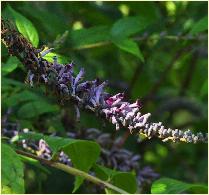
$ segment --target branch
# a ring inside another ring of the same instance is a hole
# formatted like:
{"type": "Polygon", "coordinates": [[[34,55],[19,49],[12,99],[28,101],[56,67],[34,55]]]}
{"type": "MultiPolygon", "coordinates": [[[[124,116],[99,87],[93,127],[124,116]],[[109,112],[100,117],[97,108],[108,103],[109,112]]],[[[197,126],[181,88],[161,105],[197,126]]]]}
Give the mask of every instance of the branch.
{"type": "MultiPolygon", "coordinates": [[[[135,41],[153,41],[165,39],[165,40],[176,41],[207,41],[207,35],[195,35],[197,36],[189,35],[166,35],[166,33],[161,31],[159,36],[153,35],[149,35],[146,33],[143,34],[145,35],[133,37],[131,38],[135,41]]],[[[100,42],[94,43],[82,46],[75,47],[71,50],[79,50],[90,49],[105,46],[110,45],[113,43],[110,41],[102,41],[100,42]]]]}
{"type": "Polygon", "coordinates": [[[184,48],[178,51],[174,57],[173,57],[169,63],[165,68],[165,69],[162,73],[158,81],[154,84],[152,88],[146,97],[144,98],[143,103],[147,102],[148,100],[152,99],[153,95],[156,94],[156,93],[160,87],[163,82],[166,78],[169,72],[172,68],[177,60],[181,57],[184,52],[189,50],[190,48],[189,46],[188,48],[184,48]]]}
{"type": "Polygon", "coordinates": [[[195,68],[197,64],[198,57],[198,53],[196,52],[194,52],[190,62],[190,64],[188,68],[187,72],[185,76],[185,79],[183,80],[181,88],[179,94],[180,96],[184,96],[186,92],[189,88],[189,86],[192,80],[195,70],[195,68]]]}
{"type": "Polygon", "coordinates": [[[37,160],[42,162],[43,163],[47,165],[58,169],[75,176],[80,176],[87,180],[92,182],[93,183],[97,185],[104,186],[117,192],[121,194],[127,194],[129,193],[111,184],[93,176],[88,174],[88,173],[82,171],[78,169],[65,165],[60,163],[47,160],[34,155],[20,150],[16,150],[16,151],[18,154],[26,156],[37,160]]]}
{"type": "Polygon", "coordinates": [[[120,93],[112,95],[104,91],[107,84],[107,82],[101,82],[97,79],[90,81],[82,81],[84,76],[84,71],[83,67],[77,75],[74,74],[73,69],[74,64],[72,63],[64,65],[58,63],[56,55],[53,59],[54,63],[49,62],[42,57],[52,50],[43,51],[35,48],[18,32],[9,25],[9,23],[3,20],[2,23],[1,39],[8,49],[10,54],[17,57],[21,61],[28,71],[27,82],[32,86],[39,83],[43,83],[49,91],[52,91],[63,104],[70,101],[77,105],[80,108],[95,113],[96,115],[104,118],[116,126],[116,130],[118,130],[122,127],[128,128],[131,133],[133,132],[146,135],[148,138],[157,137],[165,141],[171,140],[175,142],[177,141],[181,141],[189,143],[207,142],[207,133],[204,137],[202,133],[194,134],[189,130],[185,131],[186,132],[177,129],[173,130],[169,128],[168,129],[163,126],[161,122],[153,123],[147,122],[151,114],[147,113],[143,115],[139,111],[141,107],[141,102],[137,99],[135,103],[129,103],[128,101],[124,101],[124,93],[120,93]]]}

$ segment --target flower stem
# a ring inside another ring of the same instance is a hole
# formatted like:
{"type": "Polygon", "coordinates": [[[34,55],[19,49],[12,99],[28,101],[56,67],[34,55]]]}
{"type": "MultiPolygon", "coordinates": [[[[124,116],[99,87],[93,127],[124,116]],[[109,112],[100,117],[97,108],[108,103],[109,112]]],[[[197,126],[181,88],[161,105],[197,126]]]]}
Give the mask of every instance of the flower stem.
{"type": "Polygon", "coordinates": [[[41,162],[50,166],[61,170],[75,176],[80,176],[87,180],[92,182],[93,183],[97,185],[104,186],[112,190],[113,190],[118,193],[123,194],[127,194],[129,193],[111,184],[89,174],[85,172],[80,170],[73,167],[68,166],[60,163],[47,160],[26,152],[20,150],[16,150],[17,153],[21,155],[25,156],[41,161],[41,162]]]}

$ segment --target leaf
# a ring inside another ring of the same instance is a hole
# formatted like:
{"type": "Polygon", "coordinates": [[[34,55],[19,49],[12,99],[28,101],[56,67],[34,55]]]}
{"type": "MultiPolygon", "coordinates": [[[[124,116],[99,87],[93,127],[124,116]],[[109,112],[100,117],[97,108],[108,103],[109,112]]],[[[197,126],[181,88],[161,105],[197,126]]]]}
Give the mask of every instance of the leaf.
{"type": "Polygon", "coordinates": [[[73,44],[74,48],[80,49],[83,48],[88,48],[95,45],[105,41],[109,40],[109,33],[110,27],[108,26],[96,26],[94,27],[84,29],[76,30],[75,30],[71,32],[71,40],[73,44]]]}
{"type": "Polygon", "coordinates": [[[45,99],[39,96],[35,93],[32,92],[28,90],[24,90],[11,96],[5,100],[5,103],[10,107],[12,107],[19,104],[23,102],[30,101],[42,101],[45,99]]]}
{"type": "MultiPolygon", "coordinates": [[[[135,176],[131,173],[127,173],[123,172],[125,173],[120,172],[122,173],[118,173],[114,175],[111,181],[112,181],[113,185],[114,185],[132,194],[136,192],[137,188],[137,184],[135,176]]],[[[111,192],[114,193],[116,192],[111,192]]]]}
{"type": "Polygon", "coordinates": [[[53,57],[56,56],[57,56],[58,60],[58,63],[64,64],[69,63],[69,62],[68,58],[62,55],[55,53],[51,52],[49,53],[43,57],[45,59],[50,62],[53,62],[53,57]]]}
{"type": "Polygon", "coordinates": [[[8,10],[12,15],[14,17],[17,28],[20,33],[31,42],[34,47],[37,47],[39,42],[39,38],[38,33],[36,29],[32,23],[32,22],[22,15],[16,11],[11,7],[8,4],[8,10]]]}
{"type": "Polygon", "coordinates": [[[11,85],[17,87],[25,87],[25,85],[21,82],[17,81],[13,79],[5,78],[7,77],[2,77],[2,80],[3,86],[7,85],[11,85]]]}
{"type": "Polygon", "coordinates": [[[202,97],[207,96],[208,92],[208,80],[206,79],[203,84],[201,88],[200,89],[200,96],[202,97]]]}
{"type": "Polygon", "coordinates": [[[1,153],[2,159],[1,170],[2,180],[1,180],[3,187],[2,191],[5,193],[18,193],[23,194],[24,192],[24,185],[23,174],[24,176],[23,169],[23,164],[20,160],[19,157],[10,146],[7,145],[2,143],[1,146],[1,153]]]}
{"type": "Polygon", "coordinates": [[[130,39],[116,39],[118,40],[113,40],[113,43],[119,48],[125,51],[134,55],[139,58],[142,62],[144,62],[144,58],[143,55],[140,50],[137,44],[137,43],[130,39]]]}
{"type": "Polygon", "coordinates": [[[152,23],[152,21],[148,21],[145,17],[137,16],[133,16],[131,17],[125,17],[115,22],[112,28],[110,33],[112,38],[124,38],[134,34],[143,30],[147,27],[152,23]]]}
{"type": "MultiPolygon", "coordinates": [[[[99,156],[100,152],[100,147],[97,143],[92,141],[80,140],[65,138],[58,137],[44,136],[43,134],[31,133],[25,133],[20,135],[20,139],[36,139],[34,140],[44,139],[48,144],[53,151],[53,155],[54,157],[56,153],[61,150],[65,152],[69,157],[72,161],[74,167],[86,172],[88,172],[90,169],[96,162],[99,156]]],[[[78,176],[75,181],[74,186],[73,192],[75,192],[80,186],[83,182],[83,178],[78,176]]]]}
{"type": "MultiPolygon", "coordinates": [[[[65,153],[69,155],[75,168],[77,168],[83,171],[88,172],[93,165],[94,164],[95,164],[97,159],[98,159],[100,153],[100,149],[99,145],[95,142],[90,141],[78,140],[80,141],[76,141],[76,142],[64,147],[63,150],[65,153]]],[[[73,193],[78,190],[78,189],[83,182],[84,179],[81,177],[76,177],[76,179],[74,185],[73,193]]]]}
{"type": "Polygon", "coordinates": [[[38,5],[40,4],[35,4],[25,3],[21,5],[21,10],[23,10],[25,14],[26,13],[34,18],[39,25],[37,28],[41,29],[41,33],[43,33],[44,37],[47,38],[49,37],[54,39],[56,35],[60,34],[68,28],[65,22],[63,22],[62,17],[63,17],[62,14],[58,14],[58,15],[51,11],[51,9],[47,9],[46,6],[43,12],[43,6],[38,5]],[[61,20],[62,22],[60,22],[61,20]]]}
{"type": "Polygon", "coordinates": [[[5,64],[4,63],[1,69],[4,76],[5,75],[12,72],[13,71],[19,66],[17,65],[21,63],[20,62],[16,57],[13,56],[9,57],[9,58],[5,64]]]}
{"type": "Polygon", "coordinates": [[[106,179],[106,181],[111,179],[113,175],[117,173],[117,171],[113,170],[97,164],[95,164],[94,167],[93,167],[96,174],[96,176],[105,181],[106,179]]]}
{"type": "MultiPolygon", "coordinates": [[[[140,14],[140,16],[146,19],[146,22],[150,24],[155,21],[161,19],[161,14],[160,9],[156,4],[154,1],[143,1],[139,3],[135,1],[130,1],[128,4],[132,10],[136,13],[140,14]]],[[[161,21],[163,24],[162,20],[161,21]]],[[[159,27],[159,24],[158,25],[159,27]]]]}
{"type": "MultiPolygon", "coordinates": [[[[122,172],[114,170],[104,167],[100,165],[95,164],[94,166],[94,170],[96,174],[96,176],[103,180],[107,180],[109,181],[114,185],[132,194],[136,192],[137,188],[137,183],[136,178],[132,173],[126,172],[122,172]]],[[[116,192],[109,189],[107,189],[105,190],[109,193],[116,193],[116,192]]]]}
{"type": "Polygon", "coordinates": [[[204,31],[208,29],[208,16],[206,16],[204,17],[197,22],[193,27],[190,32],[192,35],[195,35],[199,33],[200,32],[204,31]]]}
{"type": "Polygon", "coordinates": [[[151,191],[152,194],[177,194],[182,193],[189,190],[199,190],[199,193],[207,193],[207,187],[206,185],[196,184],[190,184],[180,181],[174,179],[166,178],[162,178],[158,180],[157,180],[152,184],[151,191]]]}
{"type": "Polygon", "coordinates": [[[59,109],[60,108],[56,105],[53,105],[43,101],[32,101],[34,102],[25,103],[18,111],[18,116],[23,119],[27,119],[36,117],[42,114],[49,113],[57,112],[59,109]]]}
{"type": "Polygon", "coordinates": [[[13,192],[11,188],[7,186],[3,185],[1,187],[1,194],[15,194],[15,192],[13,192]]]}

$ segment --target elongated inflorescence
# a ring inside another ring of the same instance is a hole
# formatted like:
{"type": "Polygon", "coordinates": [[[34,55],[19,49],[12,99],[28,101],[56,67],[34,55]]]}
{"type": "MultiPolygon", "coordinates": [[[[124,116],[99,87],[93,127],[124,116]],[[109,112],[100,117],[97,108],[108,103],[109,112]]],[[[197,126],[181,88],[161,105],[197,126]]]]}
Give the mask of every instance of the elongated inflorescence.
{"type": "Polygon", "coordinates": [[[85,71],[82,67],[77,75],[73,72],[74,63],[65,64],[65,65],[58,63],[58,59],[54,55],[53,63],[49,62],[42,57],[53,49],[46,50],[36,49],[19,33],[15,30],[6,22],[2,20],[2,41],[7,47],[10,54],[18,57],[19,60],[24,64],[28,71],[27,82],[32,86],[35,84],[40,82],[45,84],[47,88],[56,93],[63,103],[69,100],[77,104],[79,108],[89,110],[105,118],[113,124],[114,124],[117,130],[123,127],[128,128],[131,132],[143,134],[149,138],[153,137],[157,137],[165,141],[172,140],[173,142],[180,141],[190,143],[207,142],[207,133],[205,136],[201,133],[193,134],[190,130],[184,131],[176,129],[174,130],[163,126],[161,122],[157,123],[150,123],[148,120],[152,113],[143,114],[139,111],[141,107],[140,99],[133,103],[130,103],[124,100],[124,94],[120,93],[112,95],[104,91],[107,85],[107,81],[102,82],[98,79],[90,81],[83,81],[85,71]]]}

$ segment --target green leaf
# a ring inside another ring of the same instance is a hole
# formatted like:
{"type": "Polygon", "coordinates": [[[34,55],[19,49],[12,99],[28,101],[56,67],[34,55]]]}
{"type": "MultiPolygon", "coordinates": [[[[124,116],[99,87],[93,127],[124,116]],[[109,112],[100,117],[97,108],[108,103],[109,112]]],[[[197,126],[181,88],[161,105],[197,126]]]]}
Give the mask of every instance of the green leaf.
{"type": "Polygon", "coordinates": [[[138,47],[137,43],[130,39],[115,39],[117,40],[113,40],[113,43],[119,48],[125,51],[134,55],[139,58],[142,62],[144,62],[144,58],[143,55],[140,50],[139,45],[138,47]]]}
{"type": "Polygon", "coordinates": [[[1,194],[15,194],[15,192],[13,192],[11,188],[7,186],[3,185],[1,187],[1,194]]]}
{"type": "Polygon", "coordinates": [[[25,87],[25,84],[21,82],[17,81],[13,79],[5,78],[7,77],[2,77],[2,80],[3,86],[7,86],[5,85],[9,86],[10,84],[10,86],[21,87],[25,87]]]}
{"type": "Polygon", "coordinates": [[[204,31],[208,29],[208,16],[206,16],[204,17],[197,22],[193,27],[190,32],[192,35],[195,35],[199,33],[200,32],[204,31]]]}
{"type": "Polygon", "coordinates": [[[12,72],[13,71],[19,66],[17,65],[21,63],[20,62],[16,57],[13,56],[9,57],[9,58],[5,64],[3,64],[2,68],[1,68],[3,76],[4,75],[5,75],[12,72]]]}
{"type": "Polygon", "coordinates": [[[44,98],[43,98],[39,96],[35,93],[32,92],[28,90],[24,90],[11,96],[5,100],[5,103],[10,107],[12,107],[19,104],[23,102],[30,101],[44,101],[44,98]]]}
{"type": "MultiPolygon", "coordinates": [[[[95,142],[89,141],[79,140],[69,145],[64,147],[63,150],[65,153],[69,155],[75,168],[77,168],[83,171],[88,172],[93,165],[94,164],[95,164],[97,159],[98,159],[100,153],[100,149],[99,145],[95,142]]],[[[74,185],[73,193],[78,190],[78,189],[83,182],[84,179],[81,177],[76,177],[76,179],[74,185]]]]}
{"type": "Polygon", "coordinates": [[[43,57],[45,59],[50,62],[53,62],[53,57],[56,56],[57,56],[58,60],[58,63],[64,64],[69,63],[69,59],[66,57],[62,55],[55,53],[51,52],[49,53],[43,57]]]}
{"type": "Polygon", "coordinates": [[[139,3],[135,1],[132,1],[128,4],[132,10],[136,13],[137,13],[146,20],[146,23],[150,24],[155,21],[161,19],[161,16],[160,7],[156,6],[156,3],[153,1],[143,1],[139,3]]]}
{"type": "Polygon", "coordinates": [[[200,89],[200,96],[203,97],[208,95],[208,79],[206,79],[203,84],[201,88],[200,89]]]}
{"type": "MultiPolygon", "coordinates": [[[[96,174],[96,176],[103,180],[109,181],[114,185],[132,194],[136,192],[137,188],[137,183],[136,178],[132,173],[126,172],[122,172],[114,170],[104,167],[100,165],[95,164],[94,166],[94,170],[96,174]]],[[[109,193],[116,193],[116,192],[109,189],[107,189],[105,190],[109,193]]]]}
{"type": "Polygon", "coordinates": [[[190,184],[180,181],[174,179],[166,178],[161,178],[153,183],[151,189],[151,193],[154,194],[177,194],[185,192],[189,190],[196,191],[194,190],[199,190],[199,193],[207,193],[208,188],[207,187],[206,185],[196,184],[190,184]]]}
{"type": "MultiPolygon", "coordinates": [[[[131,173],[127,173],[123,172],[125,173],[119,173],[115,174],[111,180],[113,184],[114,185],[132,194],[136,192],[137,188],[137,182],[135,176],[131,173]]],[[[116,192],[111,192],[114,193],[116,192]]]]}
{"type": "Polygon", "coordinates": [[[111,179],[113,175],[118,173],[117,171],[113,170],[97,164],[95,164],[94,167],[93,167],[96,174],[96,176],[105,181],[106,179],[106,181],[111,179]]]}
{"type": "Polygon", "coordinates": [[[18,116],[23,119],[26,119],[33,118],[45,113],[50,113],[57,112],[59,109],[60,108],[56,105],[50,104],[46,102],[42,101],[32,101],[34,102],[25,103],[18,111],[18,116]]]}
{"type": "Polygon", "coordinates": [[[19,158],[19,157],[11,147],[7,145],[2,143],[1,146],[1,155],[2,159],[1,163],[1,171],[2,181],[1,179],[2,185],[3,187],[2,192],[7,193],[18,193],[23,194],[24,192],[24,182],[23,178],[24,174],[23,169],[23,164],[19,158]]]}
{"type": "Polygon", "coordinates": [[[93,27],[85,29],[75,30],[71,32],[71,40],[73,44],[74,48],[80,49],[83,48],[89,48],[99,44],[102,42],[110,40],[109,39],[109,33],[110,27],[108,26],[95,26],[97,27],[93,27]]]}
{"type": "Polygon", "coordinates": [[[8,9],[12,16],[14,17],[17,28],[20,33],[32,43],[34,47],[37,47],[39,42],[39,38],[38,33],[36,29],[32,23],[32,22],[22,15],[13,9],[12,7],[8,6],[8,9]]]}
{"type": "Polygon", "coordinates": [[[131,17],[125,17],[121,19],[114,23],[114,24],[111,30],[111,36],[114,38],[124,38],[134,34],[143,30],[149,25],[153,22],[152,21],[148,21],[145,17],[137,16],[133,16],[131,17]]]}

